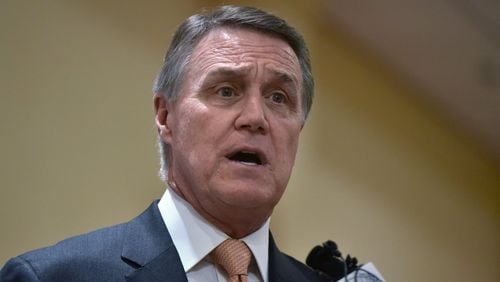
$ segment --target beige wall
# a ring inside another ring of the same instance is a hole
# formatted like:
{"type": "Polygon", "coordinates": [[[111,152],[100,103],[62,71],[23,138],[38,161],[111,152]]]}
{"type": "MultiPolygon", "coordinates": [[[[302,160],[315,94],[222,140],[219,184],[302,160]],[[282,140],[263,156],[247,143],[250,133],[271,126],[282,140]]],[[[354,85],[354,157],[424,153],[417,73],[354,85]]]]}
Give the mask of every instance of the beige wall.
{"type": "MultiPolygon", "coordinates": [[[[476,145],[449,126],[441,115],[416,98],[419,90],[400,80],[383,63],[376,60],[323,20],[320,2],[269,2],[254,2],[287,18],[304,32],[311,48],[317,84],[317,94],[312,114],[304,131],[295,170],[286,194],[273,216],[272,227],[282,249],[303,260],[312,246],[330,238],[338,242],[344,253],[352,253],[362,261],[374,261],[389,281],[495,281],[499,279],[499,201],[500,171],[476,145]]],[[[12,256],[34,248],[54,243],[68,236],[127,220],[143,210],[153,199],[162,196],[163,186],[156,176],[157,164],[150,87],[171,34],[182,19],[207,4],[185,1],[137,1],[124,6],[123,1],[28,1],[2,0],[0,7],[0,265],[12,256]]]]}

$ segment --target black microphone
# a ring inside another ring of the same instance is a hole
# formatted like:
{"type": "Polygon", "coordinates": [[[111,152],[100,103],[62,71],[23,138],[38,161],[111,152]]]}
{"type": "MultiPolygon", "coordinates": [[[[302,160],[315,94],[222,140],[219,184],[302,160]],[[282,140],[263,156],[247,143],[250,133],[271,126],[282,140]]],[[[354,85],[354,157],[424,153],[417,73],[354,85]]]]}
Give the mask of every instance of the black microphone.
{"type": "Polygon", "coordinates": [[[345,260],[342,257],[342,255],[338,248],[336,243],[330,240],[328,240],[321,245],[323,246],[315,246],[310,252],[306,259],[306,264],[312,268],[321,272],[331,277],[333,281],[337,281],[344,277],[358,268],[357,263],[357,259],[348,255],[345,260]]]}

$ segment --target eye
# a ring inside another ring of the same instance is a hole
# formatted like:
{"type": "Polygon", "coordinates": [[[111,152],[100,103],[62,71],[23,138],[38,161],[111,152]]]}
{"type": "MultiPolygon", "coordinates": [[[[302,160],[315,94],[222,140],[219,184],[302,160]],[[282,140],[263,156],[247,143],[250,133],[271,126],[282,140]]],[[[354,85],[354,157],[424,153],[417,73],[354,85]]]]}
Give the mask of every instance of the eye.
{"type": "Polygon", "coordinates": [[[271,95],[271,100],[276,103],[281,104],[286,102],[286,97],[284,93],[280,92],[273,92],[271,95]]]}
{"type": "Polygon", "coordinates": [[[235,92],[233,88],[225,86],[226,87],[222,87],[217,90],[217,94],[224,98],[229,98],[234,96],[235,94],[235,92]]]}

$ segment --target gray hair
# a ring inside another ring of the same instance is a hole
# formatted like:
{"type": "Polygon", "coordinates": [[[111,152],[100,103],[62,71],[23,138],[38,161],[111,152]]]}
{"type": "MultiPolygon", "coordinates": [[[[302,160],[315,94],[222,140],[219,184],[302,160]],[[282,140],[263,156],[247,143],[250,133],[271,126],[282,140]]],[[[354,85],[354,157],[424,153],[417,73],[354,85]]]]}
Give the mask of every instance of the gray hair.
{"type": "MultiPolygon", "coordinates": [[[[202,38],[217,27],[233,27],[248,28],[278,37],[288,43],[295,53],[298,59],[303,77],[302,88],[302,104],[303,120],[306,120],[312,104],[314,93],[314,80],[312,74],[308,49],[302,36],[284,20],[261,10],[250,7],[228,6],[222,6],[209,13],[202,13],[191,16],[184,21],[178,28],[167,51],[162,68],[154,83],[153,91],[160,94],[168,101],[174,101],[179,94],[180,88],[183,82],[185,72],[193,51],[202,38]]],[[[168,157],[171,147],[159,137],[158,139],[161,161],[160,175],[163,180],[167,181],[168,157]]]]}

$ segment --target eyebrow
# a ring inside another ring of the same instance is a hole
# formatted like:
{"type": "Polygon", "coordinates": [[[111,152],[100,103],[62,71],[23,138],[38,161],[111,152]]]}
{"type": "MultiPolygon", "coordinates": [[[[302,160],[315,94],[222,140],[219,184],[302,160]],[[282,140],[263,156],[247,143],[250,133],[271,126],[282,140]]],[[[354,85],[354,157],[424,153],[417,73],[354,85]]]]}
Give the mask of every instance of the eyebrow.
{"type": "MultiPolygon", "coordinates": [[[[252,66],[245,66],[243,67],[234,68],[230,67],[220,67],[209,72],[205,77],[204,81],[209,81],[214,79],[218,79],[219,77],[232,78],[244,77],[251,70],[252,66]]],[[[285,71],[275,69],[268,70],[273,74],[274,78],[283,83],[288,84],[299,86],[299,82],[298,82],[296,77],[285,71]]]]}
{"type": "Polygon", "coordinates": [[[272,73],[280,80],[285,83],[290,83],[299,85],[298,84],[298,82],[295,76],[290,75],[289,73],[278,70],[271,70],[272,73]]]}
{"type": "Polygon", "coordinates": [[[208,79],[220,77],[241,77],[245,75],[249,72],[250,68],[250,67],[231,68],[227,67],[221,67],[209,72],[206,76],[206,79],[208,79]]]}

